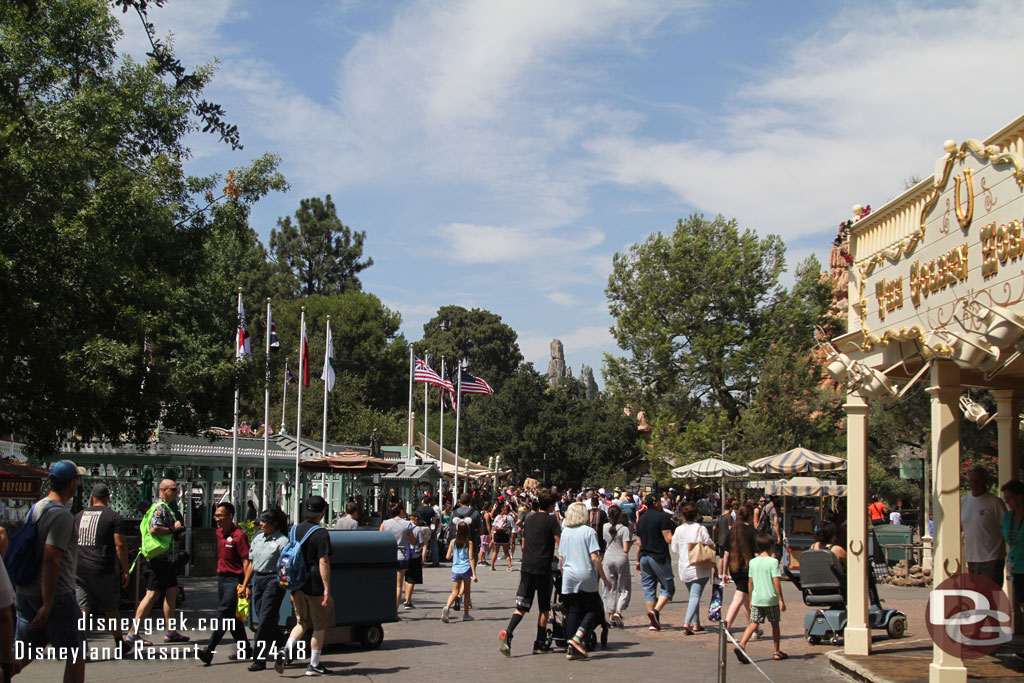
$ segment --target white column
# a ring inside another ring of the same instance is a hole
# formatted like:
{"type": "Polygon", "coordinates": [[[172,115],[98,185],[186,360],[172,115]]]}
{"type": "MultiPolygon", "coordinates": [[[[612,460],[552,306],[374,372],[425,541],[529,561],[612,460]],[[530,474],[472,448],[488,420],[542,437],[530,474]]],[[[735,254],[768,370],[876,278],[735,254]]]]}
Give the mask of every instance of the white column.
{"type": "Polygon", "coordinates": [[[869,596],[868,591],[868,573],[871,569],[868,551],[867,518],[868,494],[868,468],[867,435],[869,408],[864,399],[856,394],[850,393],[844,406],[847,416],[847,449],[848,471],[847,508],[847,602],[848,620],[844,635],[844,652],[848,655],[869,655],[871,651],[871,637],[868,625],[869,596]]]}
{"type": "MultiPolygon", "coordinates": [[[[996,494],[1005,483],[1019,478],[1020,470],[1019,426],[1020,400],[1013,390],[994,390],[990,393],[995,397],[997,405],[997,415],[995,419],[997,424],[998,440],[998,481],[996,494]]],[[[1014,631],[1019,634],[1024,628],[1024,621],[1019,610],[1015,610],[1014,631]]],[[[1012,582],[1007,580],[1003,585],[1011,605],[1016,605],[1012,582]]]]}
{"type": "MultiPolygon", "coordinates": [[[[952,361],[936,361],[931,370],[931,386],[926,390],[931,396],[931,436],[935,494],[932,507],[935,524],[935,541],[933,581],[937,584],[954,574],[966,571],[961,554],[959,504],[960,500],[959,445],[960,412],[958,403],[961,390],[959,369],[952,361]]],[[[967,672],[962,660],[933,645],[933,661],[929,668],[929,683],[966,683],[967,672]]]]}

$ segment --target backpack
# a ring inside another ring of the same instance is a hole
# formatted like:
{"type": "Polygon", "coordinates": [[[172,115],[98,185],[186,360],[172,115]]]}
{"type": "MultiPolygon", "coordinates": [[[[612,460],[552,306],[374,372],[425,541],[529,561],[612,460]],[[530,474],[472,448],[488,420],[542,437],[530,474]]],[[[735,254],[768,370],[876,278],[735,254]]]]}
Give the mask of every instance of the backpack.
{"type": "Polygon", "coordinates": [[[5,560],[9,577],[15,586],[25,586],[31,583],[40,573],[41,558],[37,557],[35,551],[35,541],[37,534],[37,525],[49,510],[64,507],[57,505],[53,505],[44,510],[36,520],[32,522],[32,516],[35,506],[33,505],[23,526],[11,537],[5,560]]]}
{"type": "Polygon", "coordinates": [[[599,546],[603,552],[605,545],[606,546],[601,527],[602,525],[601,521],[602,511],[600,508],[591,508],[588,512],[588,526],[594,529],[597,535],[599,546]]]}
{"type": "Polygon", "coordinates": [[[301,550],[303,543],[320,527],[314,525],[307,532],[300,541],[296,541],[296,526],[291,527],[289,534],[289,542],[281,552],[277,566],[278,581],[281,587],[292,590],[297,590],[304,586],[310,577],[310,569],[303,556],[301,550]]]}
{"type": "Polygon", "coordinates": [[[774,536],[773,531],[773,526],[771,522],[772,514],[775,510],[773,502],[765,505],[761,512],[758,524],[757,531],[764,534],[774,536]]]}
{"type": "Polygon", "coordinates": [[[463,523],[469,524],[471,531],[475,531],[473,524],[473,508],[470,507],[454,509],[453,511],[451,521],[451,528],[454,530],[458,524],[463,523]],[[461,509],[469,512],[457,513],[458,509],[461,509]]]}
{"type": "Polygon", "coordinates": [[[496,516],[493,522],[492,526],[494,530],[502,531],[506,530],[510,528],[510,523],[508,515],[501,514],[496,516]]]}

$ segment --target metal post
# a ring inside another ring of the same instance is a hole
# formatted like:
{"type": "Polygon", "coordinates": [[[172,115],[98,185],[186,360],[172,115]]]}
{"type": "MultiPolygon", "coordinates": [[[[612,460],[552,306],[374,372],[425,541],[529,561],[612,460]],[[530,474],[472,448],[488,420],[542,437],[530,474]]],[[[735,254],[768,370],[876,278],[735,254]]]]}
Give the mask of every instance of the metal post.
{"type": "MultiPolygon", "coordinates": [[[[719,623],[718,661],[718,683],[726,683],[727,677],[727,665],[728,643],[726,635],[726,628],[724,614],[719,623]]],[[[723,608],[725,607],[723,601],[723,608]]]]}

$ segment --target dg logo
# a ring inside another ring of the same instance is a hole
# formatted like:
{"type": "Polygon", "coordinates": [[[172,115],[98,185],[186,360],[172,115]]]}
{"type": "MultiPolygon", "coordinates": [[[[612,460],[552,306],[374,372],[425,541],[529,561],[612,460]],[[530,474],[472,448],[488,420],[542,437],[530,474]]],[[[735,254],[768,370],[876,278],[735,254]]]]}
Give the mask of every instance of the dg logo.
{"type": "Polygon", "coordinates": [[[974,574],[958,574],[943,581],[931,591],[927,605],[925,619],[928,632],[935,643],[945,652],[961,659],[974,659],[990,655],[1001,645],[1010,642],[1013,634],[1012,611],[1009,599],[998,585],[986,577],[974,574]]]}

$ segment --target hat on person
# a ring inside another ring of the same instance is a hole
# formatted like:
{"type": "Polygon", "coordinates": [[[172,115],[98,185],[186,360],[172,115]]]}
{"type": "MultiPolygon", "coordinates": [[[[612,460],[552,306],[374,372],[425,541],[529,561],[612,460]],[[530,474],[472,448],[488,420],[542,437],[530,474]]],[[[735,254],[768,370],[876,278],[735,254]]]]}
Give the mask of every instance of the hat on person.
{"type": "Polygon", "coordinates": [[[602,496],[605,495],[605,490],[602,486],[602,488],[599,488],[598,493],[602,495],[602,496]]]}
{"type": "Polygon", "coordinates": [[[317,514],[327,509],[327,502],[322,496],[314,495],[308,498],[305,504],[306,511],[309,513],[317,514]]]}
{"type": "Polygon", "coordinates": [[[92,489],[91,495],[93,498],[102,499],[110,497],[110,491],[107,485],[103,483],[97,483],[92,489]]]}
{"type": "Polygon", "coordinates": [[[49,477],[55,480],[58,485],[62,485],[80,477],[80,474],[76,464],[69,460],[60,460],[53,464],[49,472],[49,477]]]}

